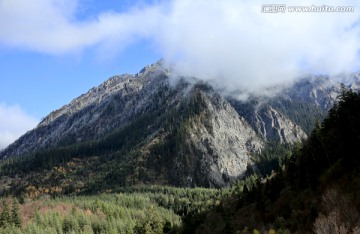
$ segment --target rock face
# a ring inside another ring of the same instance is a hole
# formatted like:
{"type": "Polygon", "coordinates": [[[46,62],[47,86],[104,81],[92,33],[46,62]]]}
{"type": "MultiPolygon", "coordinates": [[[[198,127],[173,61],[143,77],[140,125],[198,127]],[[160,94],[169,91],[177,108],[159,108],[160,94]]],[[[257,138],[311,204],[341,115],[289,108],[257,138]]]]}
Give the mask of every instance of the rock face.
{"type": "MultiPolygon", "coordinates": [[[[336,99],[341,92],[341,84],[333,80],[328,77],[320,76],[316,76],[318,77],[312,76],[314,77],[308,77],[301,80],[296,83],[291,87],[285,90],[283,94],[284,97],[290,100],[299,100],[308,103],[313,103],[321,109],[325,111],[329,110],[333,105],[335,103],[336,99]]],[[[355,84],[353,81],[350,85],[355,84]]]]}
{"type": "Polygon", "coordinates": [[[279,93],[270,98],[256,97],[251,97],[246,101],[238,101],[230,97],[228,99],[231,104],[241,116],[243,116],[256,132],[265,140],[269,142],[287,143],[292,144],[297,141],[305,139],[314,126],[315,122],[324,118],[327,112],[335,103],[342,90],[341,83],[344,83],[347,88],[351,88],[355,90],[359,90],[360,84],[360,74],[354,74],[344,79],[337,79],[337,81],[324,76],[316,76],[304,78],[285,88],[279,93]]]}
{"type": "Polygon", "coordinates": [[[32,153],[41,150],[66,146],[88,141],[101,139],[116,131],[120,131],[130,125],[139,126],[144,116],[150,116],[150,122],[145,123],[145,128],[142,136],[132,141],[132,152],[136,152],[131,161],[133,165],[138,165],[126,177],[133,183],[142,183],[145,177],[148,182],[155,181],[165,184],[170,184],[182,186],[207,186],[214,187],[227,186],[233,179],[243,176],[248,166],[253,164],[252,156],[262,148],[263,142],[249,125],[234,109],[227,100],[222,97],[206,84],[200,84],[191,85],[182,79],[174,86],[170,85],[169,72],[159,64],[154,64],[145,68],[139,73],[135,75],[125,75],[112,77],[98,87],[93,88],[87,93],[82,95],[60,109],[53,112],[49,115],[33,130],[27,133],[1,153],[2,157],[32,153]],[[167,150],[160,152],[160,158],[154,154],[154,148],[158,147],[161,141],[167,150]],[[168,164],[163,164],[162,160],[167,160],[168,164]]]}
{"type": "MultiPolygon", "coordinates": [[[[243,115],[246,120],[260,137],[267,142],[292,144],[299,141],[305,140],[307,137],[307,135],[299,124],[288,116],[281,112],[281,108],[277,108],[277,106],[272,103],[274,101],[262,102],[260,105],[257,100],[250,102],[241,102],[231,99],[230,102],[235,108],[242,117],[243,115]]],[[[278,102],[280,100],[274,99],[278,102]]]]}
{"type": "MultiPolygon", "coordinates": [[[[87,142],[97,142],[119,133],[130,133],[123,139],[115,142],[110,151],[121,150],[121,154],[126,154],[124,158],[131,167],[125,176],[125,183],[155,183],[188,186],[222,187],[230,184],[232,180],[243,176],[247,169],[254,165],[253,157],[256,152],[260,152],[266,142],[292,143],[306,139],[308,131],[314,125],[315,119],[323,114],[332,106],[341,90],[340,84],[323,77],[304,79],[271,98],[263,100],[259,97],[253,97],[245,102],[223,97],[210,86],[195,79],[180,79],[174,83],[171,79],[172,74],[158,62],[141,70],[138,74],[116,76],[112,77],[99,86],[95,87],[58,110],[51,113],[33,130],[28,132],[7,148],[0,152],[0,158],[30,154],[47,149],[52,149],[87,142]],[[142,132],[137,136],[133,132],[142,132]]],[[[352,87],[359,87],[359,76],[355,75],[348,85],[352,87]]],[[[109,147],[106,152],[99,151],[99,156],[108,154],[109,147]]]]}
{"type": "Polygon", "coordinates": [[[223,187],[228,185],[234,179],[241,177],[246,171],[248,166],[253,164],[252,157],[254,153],[259,151],[263,145],[262,140],[257,136],[255,132],[244,119],[240,117],[230,104],[226,100],[216,93],[201,93],[200,94],[206,108],[202,114],[207,121],[202,121],[201,117],[191,119],[189,125],[189,129],[185,134],[185,147],[177,154],[173,170],[175,173],[172,178],[186,178],[181,184],[188,186],[194,185],[216,187],[220,186],[223,187]],[[188,165],[180,162],[188,161],[188,165]],[[188,176],[183,177],[184,173],[188,176]]]}
{"type": "Polygon", "coordinates": [[[268,107],[264,108],[259,112],[255,112],[256,117],[255,118],[255,123],[257,127],[260,131],[261,136],[265,139],[269,141],[275,141],[281,143],[288,143],[292,144],[299,141],[306,139],[307,137],[306,133],[302,130],[300,126],[297,125],[287,118],[282,114],[270,106],[266,106],[268,107]]]}

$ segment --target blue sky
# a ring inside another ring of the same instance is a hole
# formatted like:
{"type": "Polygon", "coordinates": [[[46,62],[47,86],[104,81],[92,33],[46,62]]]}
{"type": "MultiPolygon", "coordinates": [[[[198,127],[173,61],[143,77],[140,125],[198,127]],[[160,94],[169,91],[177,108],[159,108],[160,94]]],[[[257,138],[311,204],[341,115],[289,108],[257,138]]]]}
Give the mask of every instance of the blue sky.
{"type": "Polygon", "coordinates": [[[111,59],[99,61],[90,49],[79,56],[53,56],[34,52],[15,50],[0,50],[0,57],[1,71],[0,69],[1,85],[0,100],[10,105],[17,104],[23,107],[26,112],[39,119],[43,117],[53,110],[69,102],[74,98],[87,91],[94,86],[98,85],[106,79],[113,75],[125,73],[136,73],[145,65],[158,60],[160,56],[148,49],[146,45],[137,43],[111,59]]]}
{"type": "MultiPolygon", "coordinates": [[[[0,42],[0,143],[0,149],[12,142],[22,134],[36,126],[38,122],[52,111],[68,103],[73,99],[86,92],[91,88],[98,85],[111,76],[126,73],[136,73],[144,66],[159,59],[160,55],[152,49],[150,44],[144,39],[132,42],[119,52],[108,57],[99,54],[96,47],[90,47],[74,53],[70,51],[63,54],[49,53],[20,46],[10,46],[0,42]]],[[[90,20],[95,18],[102,12],[123,12],[134,6],[143,6],[152,2],[139,1],[115,0],[100,1],[96,0],[80,0],[77,5],[78,9],[75,14],[76,20],[90,20]]],[[[29,4],[29,1],[18,1],[22,5],[29,4]]],[[[7,2],[1,0],[0,4],[7,2]]]]}
{"type": "MultiPolygon", "coordinates": [[[[69,102],[74,98],[87,91],[94,86],[98,85],[110,76],[125,73],[135,73],[147,64],[152,63],[158,59],[160,55],[151,50],[150,46],[140,40],[126,47],[119,53],[108,58],[99,58],[94,48],[87,48],[79,54],[67,54],[57,55],[8,46],[4,45],[0,46],[0,79],[1,85],[0,102],[10,105],[19,105],[29,114],[38,119],[46,116],[51,111],[69,102]]],[[[83,0],[79,2],[79,12],[76,19],[86,20],[94,18],[100,13],[104,11],[115,11],[122,12],[129,8],[132,1],[120,0],[97,1],[95,0],[83,0]]]]}
{"type": "MultiPolygon", "coordinates": [[[[144,66],[163,58],[174,64],[174,72],[183,75],[193,75],[219,83],[229,90],[240,89],[258,93],[265,87],[290,81],[304,73],[316,73],[337,74],[359,71],[360,32],[359,27],[360,10],[357,1],[331,1],[334,6],[354,6],[354,13],[297,13],[265,14],[261,12],[262,6],[268,1],[208,0],[105,0],[0,0],[0,149],[12,142],[22,134],[36,126],[41,118],[114,75],[126,73],[136,73],[144,66]]],[[[293,5],[329,4],[328,1],[292,1],[293,5]]],[[[284,3],[277,0],[272,3],[284,3]]]]}

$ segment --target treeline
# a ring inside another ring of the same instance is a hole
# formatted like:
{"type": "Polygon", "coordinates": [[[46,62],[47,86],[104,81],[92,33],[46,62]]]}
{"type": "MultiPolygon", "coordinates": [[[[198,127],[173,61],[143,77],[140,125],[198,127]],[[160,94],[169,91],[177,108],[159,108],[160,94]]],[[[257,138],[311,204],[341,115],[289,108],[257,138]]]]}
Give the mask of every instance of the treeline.
{"type": "Polygon", "coordinates": [[[173,211],[182,217],[183,220],[182,233],[190,233],[194,232],[197,226],[204,220],[206,213],[215,207],[220,204],[220,200],[229,194],[230,190],[226,189],[191,188],[177,188],[165,186],[153,186],[129,187],[120,188],[118,191],[129,193],[140,193],[146,195],[160,206],[173,211]]]}
{"type": "Polygon", "coordinates": [[[140,233],[187,233],[199,224],[201,216],[213,208],[223,195],[224,191],[212,189],[196,188],[192,189],[188,188],[178,188],[158,186],[143,186],[139,187],[129,187],[119,189],[116,193],[87,196],[49,198],[45,195],[36,199],[22,199],[20,205],[14,200],[11,213],[7,203],[8,199],[4,199],[1,208],[2,212],[0,216],[0,233],[140,233]]]}
{"type": "MultiPolygon", "coordinates": [[[[27,221],[19,225],[8,224],[0,227],[0,233],[71,233],[164,233],[179,233],[182,224],[181,217],[169,210],[160,207],[146,196],[139,194],[115,194],[113,195],[102,195],[87,197],[66,197],[54,199],[43,198],[33,201],[29,200],[20,205],[20,214],[22,219],[27,221]]],[[[3,204],[2,210],[7,209],[3,204]]]]}

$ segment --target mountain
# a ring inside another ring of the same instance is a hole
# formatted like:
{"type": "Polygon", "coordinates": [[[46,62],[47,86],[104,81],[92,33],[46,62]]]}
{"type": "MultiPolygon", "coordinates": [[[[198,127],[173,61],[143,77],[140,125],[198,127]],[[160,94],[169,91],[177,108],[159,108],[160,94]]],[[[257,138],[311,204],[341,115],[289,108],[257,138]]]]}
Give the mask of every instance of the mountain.
{"type": "Polygon", "coordinates": [[[269,141],[273,141],[283,143],[292,143],[306,138],[311,132],[317,120],[321,120],[325,117],[327,112],[335,103],[342,90],[341,85],[343,83],[349,88],[358,90],[360,86],[360,74],[353,74],[346,78],[341,78],[333,79],[327,76],[311,76],[305,77],[291,84],[276,92],[272,97],[252,96],[247,101],[239,101],[230,97],[229,101],[243,118],[244,117],[261,136],[269,141]]]}
{"type": "Polygon", "coordinates": [[[360,142],[360,92],[344,89],[337,103],[332,107],[324,120],[316,126],[307,140],[293,150],[292,156],[288,159],[284,166],[278,169],[272,177],[261,181],[257,179],[241,181],[233,187],[229,196],[223,198],[212,211],[199,215],[199,223],[193,227],[193,231],[197,233],[253,233],[275,233],[352,233],[356,234],[360,232],[360,161],[358,151],[358,146],[360,142]]]}
{"type": "MultiPolygon", "coordinates": [[[[161,61],[144,68],[137,74],[115,76],[45,117],[37,127],[24,135],[0,153],[0,158],[8,160],[2,166],[2,174],[17,176],[27,182],[19,187],[48,185],[55,182],[46,179],[49,173],[58,173],[59,167],[73,171],[71,182],[67,183],[68,192],[98,190],[120,186],[138,184],[166,184],[178,186],[191,186],[222,187],[229,186],[235,179],[244,177],[248,170],[256,170],[256,157],[268,143],[292,144],[306,139],[317,119],[322,119],[327,110],[332,106],[341,90],[340,84],[324,76],[305,78],[269,98],[254,96],[245,101],[240,101],[222,94],[208,84],[195,78],[187,77],[178,77],[164,67],[161,61]],[[44,179],[34,179],[34,173],[39,176],[44,179]]],[[[360,77],[354,76],[348,85],[357,86],[360,77]]]]}

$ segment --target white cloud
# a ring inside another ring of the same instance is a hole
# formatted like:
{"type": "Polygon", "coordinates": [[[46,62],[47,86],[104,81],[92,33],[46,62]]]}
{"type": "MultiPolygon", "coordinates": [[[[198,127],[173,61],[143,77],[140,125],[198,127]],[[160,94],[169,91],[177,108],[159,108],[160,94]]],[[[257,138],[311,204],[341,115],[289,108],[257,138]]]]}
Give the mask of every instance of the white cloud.
{"type": "Polygon", "coordinates": [[[10,106],[0,102],[0,150],[4,148],[13,142],[27,131],[35,127],[39,121],[35,118],[25,113],[18,105],[14,105],[10,106]]]}
{"type": "MultiPolygon", "coordinates": [[[[146,39],[154,44],[157,51],[167,60],[175,63],[175,68],[183,73],[199,76],[206,79],[213,79],[230,90],[239,88],[256,91],[266,86],[286,81],[304,72],[310,72],[334,74],[359,70],[360,32],[359,9],[357,1],[291,1],[291,5],[313,5],[320,6],[324,4],[334,6],[340,5],[355,6],[355,12],[351,13],[261,13],[261,6],[269,1],[209,0],[184,0],[158,1],[152,5],[135,6],[127,12],[103,12],[94,20],[82,21],[76,20],[76,12],[79,2],[75,0],[34,0],[30,2],[26,0],[0,0],[0,44],[56,55],[71,53],[77,53],[88,47],[96,47],[104,54],[119,53],[123,48],[137,40],[146,39]]],[[[270,3],[285,3],[282,1],[274,0],[270,3]]]]}
{"type": "MultiPolygon", "coordinates": [[[[359,27],[349,28],[360,19],[357,7],[354,13],[292,13],[266,14],[261,12],[261,7],[264,1],[238,1],[224,0],[220,2],[215,0],[205,1],[196,1],[184,0],[174,2],[172,10],[167,22],[160,45],[167,56],[173,59],[178,59],[177,65],[179,70],[197,74],[202,77],[213,78],[230,89],[244,88],[248,90],[256,90],[262,87],[282,82],[297,76],[303,72],[318,72],[332,74],[359,70],[359,58],[360,40],[359,27]]],[[[310,5],[315,3],[308,2],[290,1],[294,5],[310,5]]],[[[341,4],[354,5],[354,1],[350,2],[342,1],[341,4]]],[[[321,5],[320,0],[316,3],[321,5]]]]}
{"type": "Polygon", "coordinates": [[[157,19],[160,15],[156,6],[139,9],[135,8],[128,12],[123,14],[119,14],[111,12],[106,12],[99,15],[96,20],[88,21],[77,21],[75,17],[78,4],[78,0],[32,0],[31,2],[27,0],[0,0],[0,42],[5,45],[24,48],[40,52],[59,55],[69,53],[77,53],[87,47],[99,45],[106,47],[113,46],[112,51],[118,47],[123,47],[136,38],[148,37],[150,32],[152,32],[158,23],[157,19]]]}

